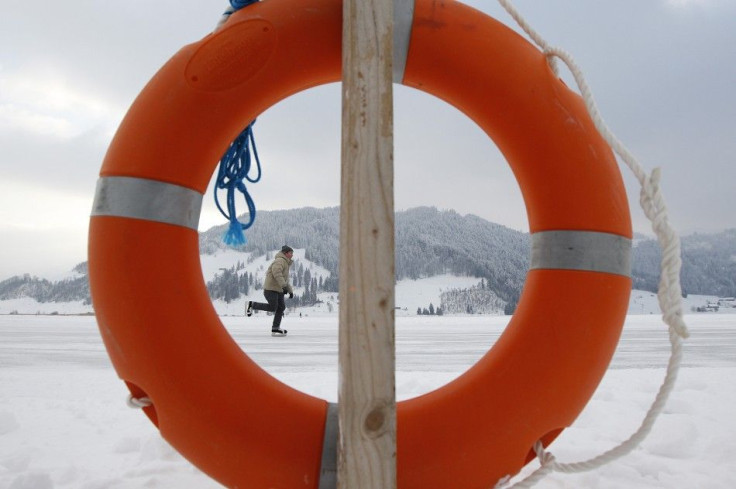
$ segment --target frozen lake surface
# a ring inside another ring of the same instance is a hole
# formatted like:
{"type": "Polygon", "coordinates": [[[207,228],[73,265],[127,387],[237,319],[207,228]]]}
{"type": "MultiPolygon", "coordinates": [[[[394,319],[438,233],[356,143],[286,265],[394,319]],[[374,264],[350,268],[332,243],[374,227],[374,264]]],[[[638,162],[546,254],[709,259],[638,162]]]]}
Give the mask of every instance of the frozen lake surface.
{"type": "MultiPolygon", "coordinates": [[[[186,462],[158,436],[158,432],[143,414],[125,407],[127,391],[115,374],[100,339],[93,316],[0,316],[0,489],[51,489],[55,488],[110,489],[152,487],[214,488],[220,486],[186,462]]],[[[683,487],[736,488],[736,422],[733,414],[736,402],[736,315],[687,315],[692,337],[686,341],[683,367],[668,407],[643,445],[623,459],[593,472],[577,475],[554,474],[537,486],[543,488],[583,487],[598,488],[678,488],[683,487]]],[[[658,316],[628,316],[621,341],[610,368],[593,398],[575,423],[552,446],[552,451],[563,462],[584,460],[618,444],[636,429],[660,386],[670,349],[667,333],[658,316]]],[[[508,317],[417,317],[397,317],[397,397],[404,400],[440,387],[464,371],[489,349],[505,327],[508,317]]],[[[223,317],[223,323],[246,352],[274,377],[307,393],[335,402],[337,397],[337,317],[286,317],[283,326],[291,331],[286,338],[270,337],[270,317],[258,315],[251,318],[223,317]]]]}

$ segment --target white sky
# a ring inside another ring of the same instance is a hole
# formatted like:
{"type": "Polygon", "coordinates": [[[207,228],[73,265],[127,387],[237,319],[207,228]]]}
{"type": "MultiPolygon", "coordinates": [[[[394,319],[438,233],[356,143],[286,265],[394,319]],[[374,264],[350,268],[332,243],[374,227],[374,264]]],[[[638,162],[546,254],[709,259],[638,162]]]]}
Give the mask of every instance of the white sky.
{"type": "MultiPolygon", "coordinates": [[[[86,258],[86,232],[97,175],[110,139],[130,103],[161,65],[184,44],[196,41],[211,31],[228,3],[224,0],[174,0],[107,2],[89,0],[39,1],[4,0],[0,5],[0,278],[26,272],[44,276],[68,270],[86,258]]],[[[732,92],[736,82],[736,2],[729,0],[622,0],[603,2],[580,0],[537,1],[517,0],[517,7],[549,42],[571,52],[588,77],[604,119],[647,169],[662,166],[664,192],[675,228],[683,233],[719,231],[736,226],[734,187],[736,180],[736,101],[732,92]]],[[[395,198],[397,210],[425,204],[472,214],[527,232],[526,215],[517,185],[495,146],[475,125],[455,109],[430,96],[397,85],[395,92],[395,198]]],[[[339,205],[340,91],[338,83],[305,92],[283,101],[260,116],[254,130],[264,169],[263,181],[249,187],[259,209],[339,205]]],[[[626,174],[636,231],[651,234],[638,206],[638,191],[634,179],[626,174]]],[[[495,0],[466,2],[505,22],[512,22],[495,0]]],[[[207,194],[200,228],[223,223],[207,194]]]]}

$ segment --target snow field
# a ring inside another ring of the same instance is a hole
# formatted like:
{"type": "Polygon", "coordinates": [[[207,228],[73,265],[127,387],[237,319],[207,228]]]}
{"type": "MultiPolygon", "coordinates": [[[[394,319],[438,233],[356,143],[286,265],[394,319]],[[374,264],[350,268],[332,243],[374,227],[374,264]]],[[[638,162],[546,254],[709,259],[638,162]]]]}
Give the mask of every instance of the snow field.
{"type": "MultiPolygon", "coordinates": [[[[182,458],[165,442],[143,414],[125,406],[127,391],[115,374],[100,341],[93,317],[0,316],[0,489],[57,489],[210,488],[221,487],[182,458]]],[[[683,488],[731,489],[736,486],[736,418],[732,415],[736,406],[736,315],[700,315],[687,316],[693,337],[685,345],[685,363],[668,406],[641,447],[617,462],[587,474],[553,474],[536,487],[545,488],[683,488]]],[[[664,329],[654,316],[629,316],[621,343],[622,352],[617,354],[595,395],[573,426],[566,429],[550,449],[562,463],[588,459],[620,443],[637,428],[662,382],[668,344],[664,329]]],[[[397,396],[402,400],[436,389],[460,374],[484,354],[506,324],[503,317],[419,317],[397,318],[397,396]]],[[[286,317],[284,326],[291,332],[286,338],[271,338],[267,315],[251,318],[222,318],[226,327],[251,356],[274,377],[304,392],[334,401],[337,387],[337,321],[336,317],[286,317]]],[[[523,474],[537,468],[533,461],[523,474]]]]}

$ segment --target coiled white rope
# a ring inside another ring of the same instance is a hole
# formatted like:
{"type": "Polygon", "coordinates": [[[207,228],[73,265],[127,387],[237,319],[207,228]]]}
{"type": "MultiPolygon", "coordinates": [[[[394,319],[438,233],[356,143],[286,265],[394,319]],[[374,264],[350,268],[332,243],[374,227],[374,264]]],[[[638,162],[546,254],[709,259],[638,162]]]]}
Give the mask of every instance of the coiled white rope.
{"type": "MultiPolygon", "coordinates": [[[[680,281],[681,257],[679,236],[669,224],[666,205],[659,186],[661,170],[656,167],[649,176],[630,152],[610,130],[601,117],[589,86],[582,73],[570,54],[559,48],[550,46],[530,25],[508,0],[497,0],[529,36],[544,52],[554,73],[558,75],[557,58],[564,62],[572,74],[596,128],[612,149],[634,174],[641,185],[640,204],[656,235],[662,252],[661,271],[658,295],[658,301],[663,314],[663,322],[668,325],[671,348],[671,353],[664,380],[653,403],[637,431],[621,444],[602,454],[585,461],[574,463],[559,463],[551,453],[545,451],[540,441],[534,445],[541,467],[511,487],[518,489],[531,487],[549,473],[555,471],[569,473],[589,471],[602,466],[627,454],[639,445],[651,430],[656,419],[662,411],[673,388],[682,359],[682,340],[688,337],[689,333],[683,317],[682,293],[680,281]]],[[[496,488],[504,487],[511,480],[507,475],[496,484],[496,488]]]]}

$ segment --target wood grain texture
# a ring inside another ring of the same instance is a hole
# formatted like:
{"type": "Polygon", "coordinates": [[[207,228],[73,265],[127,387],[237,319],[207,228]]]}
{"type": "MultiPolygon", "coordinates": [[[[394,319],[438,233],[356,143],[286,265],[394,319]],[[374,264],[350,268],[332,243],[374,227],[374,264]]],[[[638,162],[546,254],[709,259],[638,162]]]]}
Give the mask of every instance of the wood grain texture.
{"type": "Polygon", "coordinates": [[[343,94],[340,247],[339,418],[340,428],[338,455],[338,489],[391,489],[396,487],[396,427],[394,323],[394,223],[393,146],[392,45],[393,0],[345,0],[343,4],[343,94]]]}

